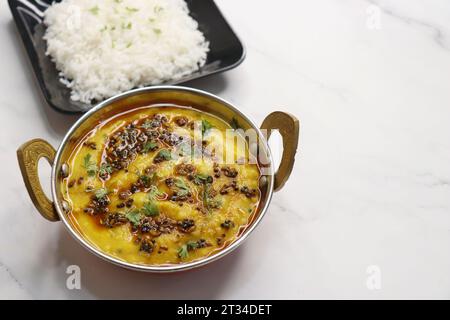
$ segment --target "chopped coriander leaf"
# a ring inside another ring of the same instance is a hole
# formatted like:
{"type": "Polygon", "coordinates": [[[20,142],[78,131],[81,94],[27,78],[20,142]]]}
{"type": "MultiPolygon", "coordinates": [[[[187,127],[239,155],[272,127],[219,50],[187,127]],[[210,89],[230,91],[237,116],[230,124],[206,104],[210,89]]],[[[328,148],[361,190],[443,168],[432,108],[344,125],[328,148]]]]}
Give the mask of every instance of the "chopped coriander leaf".
{"type": "Polygon", "coordinates": [[[158,216],[159,214],[159,209],[157,205],[153,202],[152,201],[148,201],[143,205],[142,212],[145,216],[149,216],[151,217],[158,216]]]}
{"type": "Polygon", "coordinates": [[[91,155],[89,152],[88,155],[87,153],[83,159],[84,163],[84,167],[86,168],[91,163],[90,158],[91,160],[91,155]]]}
{"type": "Polygon", "coordinates": [[[198,248],[198,242],[193,241],[189,241],[186,245],[188,250],[193,250],[197,248],[198,248]]]}
{"type": "Polygon", "coordinates": [[[140,175],[139,177],[140,183],[141,181],[145,188],[146,187],[150,187],[152,183],[152,177],[151,177],[147,175],[140,175]]]}
{"type": "Polygon", "coordinates": [[[92,177],[96,175],[96,168],[91,168],[93,169],[87,169],[88,176],[92,177]]]}
{"type": "Polygon", "coordinates": [[[178,257],[182,259],[186,259],[187,258],[189,254],[188,252],[187,245],[185,244],[183,245],[182,245],[178,251],[178,257]]]}
{"type": "Polygon", "coordinates": [[[84,169],[86,169],[88,176],[95,176],[97,172],[97,167],[94,161],[91,161],[91,157],[92,157],[90,153],[88,153],[83,159],[83,165],[84,169]]]}
{"type": "Polygon", "coordinates": [[[101,188],[95,191],[95,197],[99,200],[106,197],[108,194],[109,193],[107,189],[105,188],[101,188]]]}
{"type": "Polygon", "coordinates": [[[213,128],[212,124],[208,121],[206,120],[202,120],[202,133],[203,135],[212,128],[213,128]]]}
{"type": "Polygon", "coordinates": [[[160,150],[154,159],[154,162],[157,163],[164,161],[168,161],[172,159],[171,153],[170,151],[166,149],[161,149],[163,150],[160,150]]]}
{"type": "Polygon", "coordinates": [[[162,193],[161,193],[157,187],[153,185],[150,190],[148,194],[148,198],[153,201],[154,199],[155,201],[156,197],[161,196],[164,194],[162,193]]]}
{"type": "Polygon", "coordinates": [[[108,163],[104,163],[100,166],[99,173],[100,176],[104,176],[108,174],[111,174],[113,170],[110,164],[108,163]]]}
{"type": "Polygon", "coordinates": [[[215,198],[210,195],[211,185],[209,184],[205,184],[203,190],[202,198],[204,207],[209,213],[212,209],[216,209],[221,207],[222,205],[222,200],[218,199],[213,199],[215,198]]]}
{"type": "Polygon", "coordinates": [[[194,177],[194,183],[198,185],[200,185],[206,183],[211,183],[212,181],[212,177],[206,174],[196,174],[194,177]]]}
{"type": "Polygon", "coordinates": [[[97,6],[95,6],[89,9],[89,10],[92,14],[97,15],[99,11],[99,7],[97,6]]]}
{"type": "Polygon", "coordinates": [[[159,155],[163,157],[166,160],[170,160],[171,158],[171,154],[169,150],[165,149],[163,151],[162,149],[160,153],[159,151],[159,155]]]}
{"type": "Polygon", "coordinates": [[[175,181],[175,186],[178,188],[177,193],[177,197],[184,197],[189,195],[190,194],[190,190],[188,186],[181,178],[177,178],[175,181]]]}
{"type": "Polygon", "coordinates": [[[198,174],[196,175],[195,175],[194,179],[194,183],[199,185],[200,184],[204,183],[205,180],[206,182],[207,177],[206,175],[198,174]]]}
{"type": "Polygon", "coordinates": [[[162,30],[158,28],[153,28],[154,33],[158,35],[162,33],[162,30]]]}
{"type": "Polygon", "coordinates": [[[186,259],[189,255],[189,251],[191,251],[197,248],[198,248],[198,242],[194,241],[190,241],[183,245],[182,245],[178,251],[178,257],[180,257],[182,259],[186,259]]]}
{"type": "Polygon", "coordinates": [[[146,174],[142,174],[138,176],[138,183],[141,183],[145,188],[149,188],[156,184],[158,177],[156,173],[152,173],[148,175],[146,174]]]}
{"type": "Polygon", "coordinates": [[[181,189],[177,192],[177,196],[180,197],[188,196],[189,192],[189,190],[187,189],[181,189]]]}
{"type": "Polygon", "coordinates": [[[138,226],[143,216],[142,215],[139,211],[135,210],[134,210],[126,213],[126,217],[134,226],[138,226]]]}
{"type": "Polygon", "coordinates": [[[179,179],[176,180],[175,185],[179,188],[185,190],[189,190],[189,188],[184,181],[185,180],[183,180],[179,178],[179,179]]]}
{"type": "Polygon", "coordinates": [[[128,48],[132,46],[132,42],[129,42],[126,46],[126,48],[128,48]]]}
{"type": "Polygon", "coordinates": [[[147,142],[144,146],[142,150],[143,152],[144,153],[149,153],[147,152],[152,151],[158,148],[158,143],[157,143],[153,141],[151,141],[147,142]]]}
{"type": "Polygon", "coordinates": [[[198,178],[202,180],[207,180],[209,176],[210,175],[204,174],[198,174],[197,173],[196,178],[198,178]]]}

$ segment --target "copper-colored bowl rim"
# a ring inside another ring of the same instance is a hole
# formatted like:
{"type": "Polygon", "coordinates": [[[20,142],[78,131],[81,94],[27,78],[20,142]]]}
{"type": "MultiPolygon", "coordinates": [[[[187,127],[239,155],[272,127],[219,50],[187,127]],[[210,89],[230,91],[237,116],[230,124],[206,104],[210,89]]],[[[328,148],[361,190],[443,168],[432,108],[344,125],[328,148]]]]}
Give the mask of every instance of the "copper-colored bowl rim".
{"type": "MultiPolygon", "coordinates": [[[[147,272],[162,273],[167,273],[187,270],[203,266],[221,258],[231,252],[243,243],[259,224],[266,213],[272,197],[274,189],[274,179],[268,179],[267,193],[266,200],[263,206],[259,208],[259,212],[256,218],[243,234],[228,246],[222,250],[210,256],[186,263],[166,265],[149,265],[130,263],[107,254],[95,247],[85,239],[75,230],[58,202],[57,187],[57,169],[61,160],[62,153],[67,145],[70,138],[77,128],[99,110],[119,100],[139,94],[157,91],[179,91],[197,94],[216,101],[226,106],[248,122],[256,131],[261,138],[265,138],[258,126],[235,106],[229,102],[213,94],[197,89],[179,86],[154,86],[154,87],[134,89],[110,98],[98,104],[78,119],[68,131],[62,141],[57,151],[52,168],[51,179],[51,192],[56,210],[61,220],[71,235],[84,247],[92,253],[105,260],[114,264],[128,269],[147,272]]],[[[272,155],[267,143],[264,139],[270,166],[273,162],[272,155]]],[[[273,178],[273,169],[270,174],[273,178]]]]}

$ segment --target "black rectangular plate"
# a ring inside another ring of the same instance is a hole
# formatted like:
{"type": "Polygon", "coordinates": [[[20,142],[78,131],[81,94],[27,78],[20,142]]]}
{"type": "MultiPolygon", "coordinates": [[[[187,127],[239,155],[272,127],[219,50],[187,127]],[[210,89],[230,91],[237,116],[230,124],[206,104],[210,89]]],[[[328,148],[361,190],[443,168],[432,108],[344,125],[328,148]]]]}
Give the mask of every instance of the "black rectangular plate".
{"type": "MultiPolygon", "coordinates": [[[[89,106],[83,103],[70,100],[70,89],[60,82],[56,67],[49,57],[45,55],[46,43],[42,38],[46,29],[42,21],[43,11],[55,0],[8,0],[9,6],[30,60],[35,74],[45,99],[52,108],[65,113],[82,113],[88,110],[89,106]]],[[[245,48],[226,20],[213,0],[186,0],[192,17],[198,22],[200,31],[202,31],[209,42],[210,48],[205,65],[196,72],[176,81],[167,82],[163,84],[178,84],[228,70],[239,65],[245,59],[245,48]]]]}

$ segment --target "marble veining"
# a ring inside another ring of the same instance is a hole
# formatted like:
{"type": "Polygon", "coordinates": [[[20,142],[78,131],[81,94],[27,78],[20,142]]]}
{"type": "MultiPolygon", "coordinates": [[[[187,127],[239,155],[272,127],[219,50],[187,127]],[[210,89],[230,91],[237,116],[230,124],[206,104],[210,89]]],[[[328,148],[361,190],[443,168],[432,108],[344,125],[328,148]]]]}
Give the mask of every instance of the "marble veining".
{"type": "MultiPolygon", "coordinates": [[[[107,263],[90,254],[71,238],[61,223],[50,223],[39,216],[27,195],[19,170],[15,153],[18,146],[29,139],[40,137],[57,146],[77,117],[59,114],[45,105],[5,0],[0,3],[0,38],[2,45],[0,88],[0,178],[0,226],[0,298],[66,299],[137,298],[145,299],[194,298],[252,299],[265,298],[357,298],[361,299],[400,298],[450,299],[450,117],[448,84],[450,75],[450,3],[445,0],[376,0],[318,1],[216,0],[232,26],[246,45],[248,58],[239,67],[223,74],[193,81],[187,84],[217,94],[241,107],[243,111],[259,123],[273,110],[284,110],[299,116],[301,123],[300,147],[295,168],[286,186],[276,194],[264,220],[245,243],[230,255],[202,269],[186,273],[164,276],[127,271],[107,263]],[[67,267],[77,265],[81,271],[81,289],[69,289],[67,267]]],[[[42,161],[41,176],[45,191],[49,189],[50,167],[42,161]]]]}
{"type": "Polygon", "coordinates": [[[438,26],[430,22],[422,20],[417,18],[404,15],[400,13],[389,8],[390,3],[386,1],[368,0],[368,2],[377,7],[385,14],[397,19],[399,19],[405,23],[410,25],[422,27],[431,31],[433,35],[433,38],[437,45],[441,47],[446,50],[448,50],[447,41],[447,34],[438,26]]]}

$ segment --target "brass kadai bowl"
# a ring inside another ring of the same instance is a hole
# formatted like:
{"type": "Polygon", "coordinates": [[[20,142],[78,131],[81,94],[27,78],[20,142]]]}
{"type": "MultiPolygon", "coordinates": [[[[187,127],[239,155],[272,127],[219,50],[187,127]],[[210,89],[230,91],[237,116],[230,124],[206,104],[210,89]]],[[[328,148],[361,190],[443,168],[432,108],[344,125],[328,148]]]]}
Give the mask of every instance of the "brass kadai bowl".
{"type": "Polygon", "coordinates": [[[23,178],[31,199],[34,204],[43,217],[50,221],[61,221],[73,237],[92,253],[116,265],[130,269],[149,272],[172,272],[190,269],[205,265],[222,257],[236,248],[244,241],[260,222],[265,214],[270,203],[273,192],[280,190],[288,179],[293,168],[299,137],[299,122],[295,117],[287,113],[279,111],[274,112],[267,116],[260,128],[245,115],[230,103],[212,94],[197,89],[175,86],[157,86],[155,87],[132,90],[111,98],[97,105],[78,120],[67,133],[57,151],[47,142],[41,139],[34,139],[25,143],[17,150],[18,160],[23,178]],[[101,122],[115,115],[142,107],[161,103],[168,103],[191,107],[196,110],[209,113],[229,123],[237,120],[243,130],[253,129],[258,137],[258,144],[249,147],[258,156],[259,166],[264,168],[264,174],[260,179],[260,188],[261,196],[258,208],[245,229],[234,241],[220,251],[200,259],[184,263],[165,265],[153,265],[130,263],[103,252],[87,239],[74,227],[67,214],[68,206],[62,194],[61,185],[58,181],[63,167],[77,143],[84,135],[101,122]],[[38,161],[45,157],[52,166],[51,181],[51,188],[52,200],[48,199],[44,193],[39,180],[38,169],[38,161]],[[273,130],[279,130],[283,140],[283,154],[279,168],[273,168],[273,159],[268,144],[268,140],[273,130]]]}

